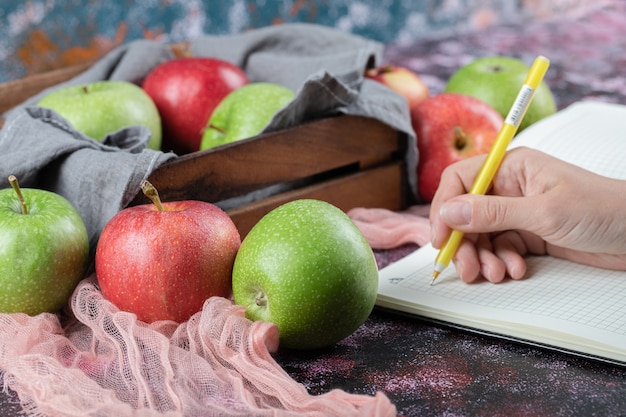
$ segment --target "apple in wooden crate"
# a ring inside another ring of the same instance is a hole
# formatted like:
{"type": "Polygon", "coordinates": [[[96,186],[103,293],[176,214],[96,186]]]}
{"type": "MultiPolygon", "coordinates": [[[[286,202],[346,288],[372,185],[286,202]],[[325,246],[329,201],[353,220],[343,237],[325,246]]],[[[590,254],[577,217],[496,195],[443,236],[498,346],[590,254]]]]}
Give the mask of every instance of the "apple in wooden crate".
{"type": "Polygon", "coordinates": [[[202,136],[213,111],[222,99],[232,91],[250,82],[244,71],[232,63],[220,59],[205,57],[185,57],[170,60],[160,64],[150,71],[143,82],[142,87],[153,100],[158,108],[162,121],[164,141],[163,150],[172,150],[181,154],[198,151],[200,147],[202,136]]]}
{"type": "Polygon", "coordinates": [[[241,242],[239,232],[229,216],[220,208],[210,203],[192,200],[161,202],[156,189],[148,182],[143,182],[142,189],[153,203],[125,208],[114,216],[105,226],[98,241],[95,257],[96,276],[104,297],[122,310],[135,313],[140,320],[147,322],[162,320],[184,321],[200,310],[207,299],[212,296],[230,297],[231,293],[231,277],[233,263],[241,242]]]}
{"type": "Polygon", "coordinates": [[[7,313],[21,312],[34,315],[44,312],[56,312],[65,304],[85,272],[89,255],[89,242],[86,227],[78,211],[63,196],[44,190],[27,188],[21,189],[16,178],[10,175],[9,181],[13,187],[0,190],[0,312],[7,313]]]}
{"type": "Polygon", "coordinates": [[[366,78],[372,79],[385,85],[395,92],[406,98],[410,110],[428,98],[430,95],[429,89],[418,74],[407,68],[396,65],[384,65],[384,66],[368,69],[365,74],[366,78]]]}
{"type": "Polygon", "coordinates": [[[147,127],[151,133],[147,146],[152,149],[161,150],[162,137],[161,120],[160,115],[155,104],[142,88],[130,82],[104,80],[86,84],[63,87],[45,94],[36,105],[54,110],[66,119],[78,131],[99,141],[103,140],[107,134],[113,133],[123,128],[138,125],[147,127]]]}
{"type": "Polygon", "coordinates": [[[420,197],[426,202],[431,201],[439,185],[441,175],[445,168],[455,162],[471,156],[488,153],[499,132],[503,122],[502,116],[488,104],[471,96],[451,93],[442,93],[429,98],[413,109],[411,113],[412,122],[417,138],[419,157],[417,169],[418,189],[420,197]]]}
{"type": "Polygon", "coordinates": [[[216,107],[203,134],[202,141],[200,146],[201,150],[207,149],[258,135],[269,123],[275,114],[293,100],[295,95],[293,91],[283,86],[267,82],[255,82],[236,89],[227,95],[216,107]]]}

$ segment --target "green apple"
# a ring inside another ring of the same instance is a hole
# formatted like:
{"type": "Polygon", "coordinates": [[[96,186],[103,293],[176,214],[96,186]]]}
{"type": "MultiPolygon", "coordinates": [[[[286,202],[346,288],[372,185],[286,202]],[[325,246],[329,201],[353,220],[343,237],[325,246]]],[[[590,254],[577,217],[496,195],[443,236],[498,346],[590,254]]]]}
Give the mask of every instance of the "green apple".
{"type": "Polygon", "coordinates": [[[378,283],[378,270],[371,247],[349,217],[338,208],[326,202],[310,199],[301,199],[286,203],[269,212],[246,235],[235,259],[232,284],[235,303],[246,306],[246,315],[249,319],[275,323],[279,329],[281,346],[294,349],[314,349],[330,346],[354,332],[368,317],[375,305],[378,283]]]}
{"type": "MultiPolygon", "coordinates": [[[[445,88],[445,92],[470,95],[484,101],[500,113],[502,117],[506,117],[525,80],[530,67],[519,59],[503,56],[493,56],[479,58],[460,68],[451,76],[445,88]]],[[[544,81],[540,85],[527,112],[518,129],[520,131],[539,120],[555,113],[557,109],[553,95],[549,87],[544,81]]]]}
{"type": "Polygon", "coordinates": [[[89,246],[87,230],[80,215],[68,200],[57,194],[43,190],[26,188],[21,190],[14,176],[8,178],[13,188],[0,189],[0,312],[10,313],[19,312],[35,315],[44,312],[56,312],[65,304],[85,272],[89,254],[89,246]]]}
{"type": "Polygon", "coordinates": [[[280,85],[266,82],[256,82],[240,87],[230,93],[222,99],[211,115],[208,125],[203,134],[200,150],[208,149],[228,143],[258,135],[268,124],[276,112],[288,104],[294,97],[293,91],[280,85]]]}
{"type": "Polygon", "coordinates": [[[142,88],[130,82],[105,80],[82,85],[63,87],[44,95],[36,105],[54,110],[69,121],[75,129],[92,138],[102,141],[106,135],[128,126],[143,125],[151,131],[148,147],[155,150],[159,150],[161,146],[162,135],[161,130],[161,118],[154,102],[142,88]]]}

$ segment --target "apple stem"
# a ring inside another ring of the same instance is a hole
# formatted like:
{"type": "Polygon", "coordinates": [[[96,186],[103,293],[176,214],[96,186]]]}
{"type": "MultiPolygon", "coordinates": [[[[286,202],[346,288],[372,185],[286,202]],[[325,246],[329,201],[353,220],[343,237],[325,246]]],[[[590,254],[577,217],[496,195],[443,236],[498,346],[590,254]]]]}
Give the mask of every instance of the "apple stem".
{"type": "Polygon", "coordinates": [[[464,149],[467,145],[467,136],[463,130],[463,129],[457,126],[454,129],[454,145],[456,149],[460,151],[464,149]]]}
{"type": "Polygon", "coordinates": [[[141,183],[141,188],[145,196],[148,197],[157,208],[158,211],[165,211],[163,206],[157,190],[149,181],[146,180],[141,183]]]}
{"type": "Polygon", "coordinates": [[[213,129],[224,135],[226,134],[226,131],[223,129],[219,127],[212,124],[209,124],[208,127],[209,129],[213,129]]]}
{"type": "Polygon", "coordinates": [[[24,214],[28,214],[28,208],[22,193],[17,179],[15,175],[11,175],[7,178],[12,187],[15,191],[18,197],[18,199],[20,203],[23,215],[24,214]]]}
{"type": "Polygon", "coordinates": [[[87,85],[82,85],[83,92],[86,94],[88,93],[88,90],[87,85]]]}

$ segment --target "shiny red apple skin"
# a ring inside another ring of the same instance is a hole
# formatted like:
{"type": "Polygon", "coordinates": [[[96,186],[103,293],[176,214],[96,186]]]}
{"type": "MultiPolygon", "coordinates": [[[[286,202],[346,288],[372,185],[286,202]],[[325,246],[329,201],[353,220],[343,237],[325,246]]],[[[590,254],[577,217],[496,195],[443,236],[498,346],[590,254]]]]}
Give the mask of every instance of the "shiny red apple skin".
{"type": "Polygon", "coordinates": [[[451,164],[465,158],[479,154],[488,153],[503,123],[501,115],[494,109],[482,101],[473,97],[465,95],[448,93],[443,93],[434,96],[423,102],[411,110],[412,125],[417,136],[419,159],[417,168],[418,190],[420,196],[426,203],[431,201],[439,185],[441,175],[444,169],[451,164]]]}
{"type": "Polygon", "coordinates": [[[107,224],[103,230],[96,249],[95,260],[96,275],[103,295],[120,309],[137,314],[138,319],[148,323],[160,320],[184,321],[201,309],[205,300],[212,296],[230,297],[232,285],[232,269],[235,257],[241,243],[239,232],[229,216],[220,208],[210,203],[190,200],[163,203],[164,211],[159,211],[153,203],[130,207],[118,212],[107,224]]]}
{"type": "Polygon", "coordinates": [[[183,57],[167,61],[154,68],[145,78],[142,87],[155,103],[162,119],[163,137],[163,144],[162,149],[169,150],[182,154],[193,152],[199,149],[203,132],[214,109],[225,96],[233,90],[249,83],[247,76],[244,71],[235,65],[219,59],[204,57],[183,57]]]}
{"type": "Polygon", "coordinates": [[[407,68],[395,65],[386,65],[380,67],[368,69],[365,74],[366,77],[377,81],[387,86],[392,90],[406,98],[411,109],[428,98],[430,94],[428,87],[419,76],[419,75],[407,68]]]}

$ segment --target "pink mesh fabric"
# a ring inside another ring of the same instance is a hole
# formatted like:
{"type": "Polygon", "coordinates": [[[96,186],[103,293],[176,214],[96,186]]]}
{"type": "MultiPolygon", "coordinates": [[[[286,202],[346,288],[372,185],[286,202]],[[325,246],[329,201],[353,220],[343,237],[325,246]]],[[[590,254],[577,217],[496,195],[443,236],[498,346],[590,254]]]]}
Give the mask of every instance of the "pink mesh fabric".
{"type": "Polygon", "coordinates": [[[138,322],[132,314],[120,311],[103,298],[92,275],[79,284],[71,300],[71,307],[75,318],[65,325],[61,324],[57,315],[45,314],[33,317],[22,314],[0,314],[0,370],[4,373],[5,385],[17,392],[26,411],[43,416],[175,416],[389,416],[397,414],[395,408],[384,394],[378,393],[374,396],[354,395],[337,389],[318,396],[311,396],[303,386],[295,381],[275,362],[270,353],[278,347],[278,330],[273,324],[246,320],[243,308],[224,298],[215,297],[207,300],[202,310],[185,323],[161,322],[150,324],[138,322]]]}
{"type": "Polygon", "coordinates": [[[430,242],[429,205],[415,205],[403,211],[395,211],[379,208],[354,208],[347,213],[362,233],[373,249],[391,249],[409,243],[414,243],[421,247],[430,242]]]}

